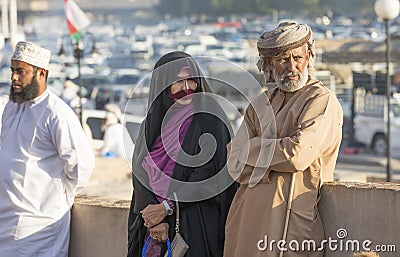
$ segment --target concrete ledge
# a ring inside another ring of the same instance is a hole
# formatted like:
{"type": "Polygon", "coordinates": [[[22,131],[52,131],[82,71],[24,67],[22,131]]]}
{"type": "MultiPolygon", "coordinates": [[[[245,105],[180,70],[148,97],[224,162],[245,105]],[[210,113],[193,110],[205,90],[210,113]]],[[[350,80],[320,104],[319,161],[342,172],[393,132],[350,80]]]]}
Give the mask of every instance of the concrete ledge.
{"type": "MultiPolygon", "coordinates": [[[[361,247],[364,240],[369,240],[373,243],[369,246],[372,250],[378,245],[395,245],[397,251],[400,251],[400,246],[399,242],[400,232],[398,228],[400,227],[400,185],[389,183],[368,183],[336,182],[325,184],[322,188],[321,200],[319,206],[320,212],[324,226],[326,239],[330,238],[347,243],[351,240],[357,240],[361,247]],[[345,232],[348,234],[341,240],[337,235],[338,231],[345,232]]],[[[351,256],[352,251],[335,251],[327,249],[325,256],[328,257],[351,256]]],[[[398,254],[391,252],[384,253],[380,252],[380,257],[398,256],[398,254]]]]}
{"type": "MultiPolygon", "coordinates": [[[[346,243],[358,241],[360,248],[365,240],[369,240],[373,243],[369,246],[372,250],[378,245],[395,246],[397,251],[400,252],[400,188],[400,184],[383,183],[331,182],[323,185],[321,193],[321,200],[319,205],[321,217],[324,225],[326,238],[337,241],[332,245],[338,248],[333,250],[326,244],[326,252],[325,257],[351,257],[353,252],[350,245],[346,251],[346,243]],[[345,233],[344,237],[338,238],[338,231],[345,233]],[[342,240],[342,246],[339,245],[342,240]]],[[[127,224],[130,201],[110,198],[79,196],[76,200],[72,211],[70,257],[126,257],[127,251],[127,224]]],[[[380,257],[400,256],[395,252],[380,252],[380,257]]]]}
{"type": "Polygon", "coordinates": [[[130,203],[131,201],[97,197],[77,196],[72,210],[71,233],[70,246],[69,253],[69,257],[126,257],[127,253],[127,225],[130,203]]]}

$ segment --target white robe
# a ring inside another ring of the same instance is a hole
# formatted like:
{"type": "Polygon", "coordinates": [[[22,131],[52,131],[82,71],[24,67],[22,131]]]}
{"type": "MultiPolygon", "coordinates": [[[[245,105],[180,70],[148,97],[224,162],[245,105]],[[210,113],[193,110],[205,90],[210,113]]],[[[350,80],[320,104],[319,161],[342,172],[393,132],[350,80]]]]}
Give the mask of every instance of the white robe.
{"type": "Polygon", "coordinates": [[[124,129],[123,125],[119,123],[114,124],[110,125],[106,128],[105,133],[103,139],[103,145],[100,150],[99,154],[104,157],[107,153],[111,152],[117,156],[115,157],[118,157],[122,158],[126,155],[123,153],[125,152],[124,147],[123,128],[124,129]]]}
{"type": "Polygon", "coordinates": [[[94,166],[94,157],[87,138],[84,133],[78,119],[72,110],[59,98],[47,89],[43,94],[33,100],[20,104],[9,101],[5,107],[2,119],[2,129],[0,139],[0,256],[9,257],[68,257],[70,218],[70,212],[76,193],[87,184],[94,166]]]}
{"type": "Polygon", "coordinates": [[[0,134],[1,132],[1,118],[4,108],[4,107],[1,97],[0,100],[0,134]]]}

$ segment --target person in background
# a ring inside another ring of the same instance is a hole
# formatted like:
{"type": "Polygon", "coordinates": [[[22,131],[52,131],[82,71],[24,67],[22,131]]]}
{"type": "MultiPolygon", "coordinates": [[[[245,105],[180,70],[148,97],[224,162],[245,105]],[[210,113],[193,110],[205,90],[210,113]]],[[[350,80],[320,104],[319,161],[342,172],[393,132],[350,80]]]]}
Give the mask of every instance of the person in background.
{"type": "Polygon", "coordinates": [[[1,133],[1,122],[2,124],[1,120],[3,119],[1,119],[3,111],[4,111],[4,106],[1,96],[0,98],[0,135],[1,133]]]}
{"type": "Polygon", "coordinates": [[[103,144],[101,148],[97,150],[97,155],[104,157],[121,157],[121,158],[125,156],[124,152],[123,131],[124,128],[120,120],[121,114],[121,110],[117,105],[113,104],[106,104],[104,108],[106,111],[106,116],[103,122],[102,130],[104,131],[103,144]]]}
{"type": "Polygon", "coordinates": [[[151,237],[145,257],[163,257],[167,249],[166,239],[172,240],[175,236],[176,202],[171,195],[176,192],[180,209],[180,232],[189,247],[184,257],[222,257],[223,251],[225,222],[231,201],[236,190],[236,186],[226,170],[226,145],[231,137],[231,130],[229,121],[219,104],[205,92],[210,92],[207,82],[202,76],[198,66],[189,54],[177,51],[169,53],[161,57],[155,65],[152,75],[149,96],[149,110],[140,130],[132,161],[134,191],[128,221],[128,257],[141,257],[146,238],[151,237]]]}
{"type": "Polygon", "coordinates": [[[278,257],[283,248],[288,248],[284,253],[284,257],[323,257],[323,251],[300,249],[290,250],[287,244],[293,240],[301,245],[306,240],[314,240],[317,249],[324,239],[324,232],[318,208],[321,187],[325,181],[333,181],[333,174],[342,137],[343,111],[335,94],[314,78],[312,73],[315,54],[315,44],[310,26],[285,21],[273,30],[262,34],[257,43],[260,59],[257,66],[263,72],[270,89],[260,94],[246,110],[244,120],[238,132],[227,147],[229,155],[227,164],[230,175],[241,184],[230,207],[226,226],[225,257],[261,256],[266,257],[278,257]],[[287,243],[278,245],[269,246],[273,240],[287,243]]]}
{"type": "Polygon", "coordinates": [[[79,101],[80,101],[79,97],[77,93],[79,89],[78,88],[78,87],[72,80],[68,79],[66,79],[64,83],[64,88],[62,93],[61,94],[60,98],[67,103],[67,105],[71,107],[72,109],[76,110],[80,105],[79,101]]]}
{"type": "Polygon", "coordinates": [[[69,248],[71,209],[76,195],[89,181],[94,165],[94,156],[87,139],[76,115],[62,100],[51,92],[47,86],[48,69],[51,51],[28,42],[18,42],[11,58],[11,84],[8,102],[5,107],[2,117],[2,127],[0,140],[0,256],[27,257],[37,256],[44,257],[67,257],[69,248]]]}

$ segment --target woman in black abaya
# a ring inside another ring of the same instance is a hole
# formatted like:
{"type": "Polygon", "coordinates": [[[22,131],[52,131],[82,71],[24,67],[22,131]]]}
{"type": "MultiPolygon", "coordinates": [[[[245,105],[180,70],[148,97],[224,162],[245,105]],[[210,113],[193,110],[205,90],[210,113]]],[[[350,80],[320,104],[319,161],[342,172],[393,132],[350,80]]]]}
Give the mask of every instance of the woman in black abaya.
{"type": "Polygon", "coordinates": [[[225,221],[236,187],[226,170],[226,147],[231,137],[231,130],[226,116],[220,106],[209,94],[210,90],[197,65],[190,55],[182,52],[171,52],[160,58],[154,67],[149,94],[149,111],[141,127],[132,162],[134,191],[128,220],[128,257],[141,257],[144,244],[149,235],[151,238],[146,256],[153,257],[164,256],[167,249],[166,238],[172,240],[175,235],[175,214],[176,203],[171,195],[175,192],[179,200],[180,214],[180,232],[190,248],[184,257],[219,257],[223,255],[225,221]]]}

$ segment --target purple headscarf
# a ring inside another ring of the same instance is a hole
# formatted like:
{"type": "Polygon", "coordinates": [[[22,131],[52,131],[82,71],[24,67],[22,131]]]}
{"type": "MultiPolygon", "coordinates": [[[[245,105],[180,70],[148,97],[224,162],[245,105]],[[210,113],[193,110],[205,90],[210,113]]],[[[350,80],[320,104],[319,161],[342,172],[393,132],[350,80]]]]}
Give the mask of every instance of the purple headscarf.
{"type": "Polygon", "coordinates": [[[160,202],[166,198],[171,178],[175,167],[178,154],[189,127],[193,118],[193,104],[183,105],[176,103],[170,108],[171,116],[162,129],[160,137],[158,136],[149,153],[143,160],[142,167],[147,171],[151,188],[156,195],[157,200],[160,202]]]}

